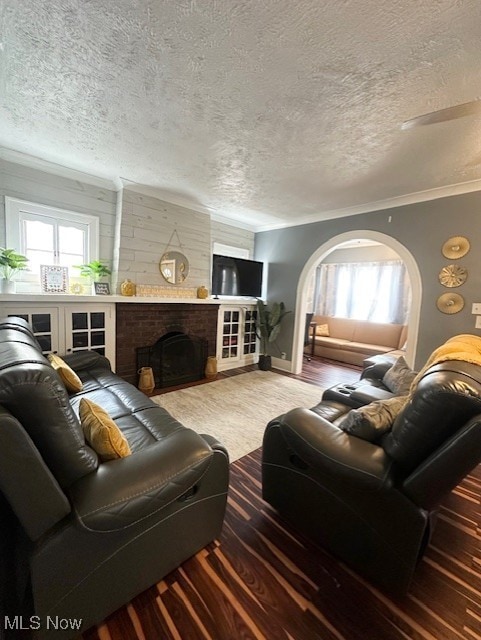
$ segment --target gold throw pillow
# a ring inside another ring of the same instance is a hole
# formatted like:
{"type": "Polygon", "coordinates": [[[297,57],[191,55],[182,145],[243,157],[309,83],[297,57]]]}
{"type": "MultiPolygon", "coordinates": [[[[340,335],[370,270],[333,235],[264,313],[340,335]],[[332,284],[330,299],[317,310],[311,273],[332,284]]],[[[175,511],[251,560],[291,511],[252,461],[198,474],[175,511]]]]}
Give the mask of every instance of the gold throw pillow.
{"type": "Polygon", "coordinates": [[[104,409],[90,400],[82,398],[79,405],[79,415],[84,435],[88,443],[95,451],[101,460],[104,461],[125,457],[131,454],[130,447],[127,440],[119,428],[104,409]]]}
{"type": "Polygon", "coordinates": [[[329,337],[329,328],[328,324],[321,324],[316,327],[316,335],[318,336],[325,337],[329,337]]]}
{"type": "Polygon", "coordinates": [[[62,358],[54,354],[49,354],[48,359],[55,370],[59,373],[60,377],[64,383],[67,390],[72,393],[76,393],[82,390],[83,385],[80,379],[77,375],[65,362],[62,358]]]}

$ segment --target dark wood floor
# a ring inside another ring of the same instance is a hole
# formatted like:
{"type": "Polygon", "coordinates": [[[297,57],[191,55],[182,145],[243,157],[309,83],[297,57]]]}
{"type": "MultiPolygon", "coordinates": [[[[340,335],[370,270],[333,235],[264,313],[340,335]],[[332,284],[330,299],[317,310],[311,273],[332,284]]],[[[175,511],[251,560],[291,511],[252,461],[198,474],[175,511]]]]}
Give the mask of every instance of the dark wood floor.
{"type": "MultiPolygon", "coordinates": [[[[406,597],[392,599],[374,588],[323,550],[301,536],[261,499],[260,449],[231,464],[231,480],[225,523],[220,537],[162,580],[113,614],[99,626],[83,633],[83,640],[404,640],[481,640],[481,466],[464,479],[445,501],[430,545],[418,568],[410,591],[406,597]]],[[[350,382],[359,378],[360,370],[316,359],[306,363],[299,379],[325,387],[341,381],[350,382]]],[[[220,377],[238,375],[247,369],[224,372],[220,377]]]]}
{"type": "Polygon", "coordinates": [[[481,638],[481,518],[480,513],[481,471],[479,467],[452,492],[443,505],[432,541],[418,568],[408,596],[393,599],[378,591],[323,550],[301,536],[280,518],[261,497],[260,449],[242,458],[231,465],[230,493],[224,527],[220,538],[194,556],[160,582],[135,598],[132,602],[112,615],[98,628],[84,633],[83,640],[404,640],[473,640],[481,638]]]}
{"type": "Polygon", "coordinates": [[[315,356],[310,361],[304,360],[301,374],[296,375],[286,374],[292,377],[326,388],[330,387],[336,384],[349,384],[359,379],[362,368],[354,365],[349,365],[326,359],[315,356]]]}

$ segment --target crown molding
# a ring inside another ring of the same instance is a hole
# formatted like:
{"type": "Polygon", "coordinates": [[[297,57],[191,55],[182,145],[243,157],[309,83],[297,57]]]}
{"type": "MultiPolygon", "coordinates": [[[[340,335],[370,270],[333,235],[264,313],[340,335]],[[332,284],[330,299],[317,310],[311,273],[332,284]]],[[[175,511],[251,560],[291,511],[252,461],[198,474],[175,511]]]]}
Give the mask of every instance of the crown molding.
{"type": "Polygon", "coordinates": [[[48,161],[38,157],[4,147],[0,147],[0,159],[10,162],[18,164],[41,171],[83,182],[94,186],[113,191],[116,191],[114,180],[107,177],[98,176],[94,175],[56,163],[48,161]]]}
{"type": "Polygon", "coordinates": [[[404,195],[345,208],[341,209],[335,209],[318,213],[303,217],[291,222],[271,225],[268,224],[256,226],[255,232],[260,232],[292,227],[344,217],[350,216],[419,203],[472,192],[481,191],[481,179],[467,182],[440,187],[404,195]]]}
{"type": "Polygon", "coordinates": [[[247,222],[241,221],[235,218],[230,218],[224,215],[222,215],[215,213],[211,213],[211,219],[217,222],[231,226],[249,231],[255,232],[259,230],[259,225],[251,224],[247,222]]]}
{"type": "MultiPolygon", "coordinates": [[[[474,192],[481,191],[481,180],[477,180],[444,186],[344,208],[323,211],[284,222],[276,222],[260,224],[217,213],[215,209],[194,201],[186,197],[148,185],[143,185],[121,177],[110,178],[91,174],[5,147],[0,147],[0,159],[89,184],[104,189],[119,191],[125,188],[187,209],[192,211],[209,215],[211,219],[220,223],[250,231],[256,233],[298,226],[388,209],[474,192]]],[[[250,215],[255,216],[254,212],[250,215]]]]}

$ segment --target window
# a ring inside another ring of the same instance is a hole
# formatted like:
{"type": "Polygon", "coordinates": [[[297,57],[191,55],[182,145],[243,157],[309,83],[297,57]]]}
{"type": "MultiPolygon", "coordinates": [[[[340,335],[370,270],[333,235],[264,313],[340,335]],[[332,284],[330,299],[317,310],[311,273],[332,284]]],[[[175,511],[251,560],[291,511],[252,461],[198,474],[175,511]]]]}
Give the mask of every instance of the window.
{"type": "Polygon", "coordinates": [[[99,225],[98,218],[89,215],[72,212],[38,204],[23,201],[6,197],[6,245],[24,254],[29,260],[29,270],[22,279],[27,280],[38,279],[41,264],[66,266],[70,268],[76,265],[87,263],[98,255],[98,245],[99,225]]]}
{"type": "Polygon", "coordinates": [[[315,313],[321,315],[343,317],[374,322],[404,324],[408,315],[410,302],[410,284],[403,261],[386,261],[386,262],[322,264],[317,268],[314,289],[314,305],[315,313]]]}

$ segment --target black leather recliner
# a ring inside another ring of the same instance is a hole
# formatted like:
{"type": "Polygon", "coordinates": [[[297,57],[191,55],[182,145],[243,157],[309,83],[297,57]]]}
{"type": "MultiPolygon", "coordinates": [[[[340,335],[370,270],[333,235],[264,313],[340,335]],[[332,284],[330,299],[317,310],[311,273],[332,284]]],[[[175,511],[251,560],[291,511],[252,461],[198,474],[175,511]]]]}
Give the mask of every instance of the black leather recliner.
{"type": "Polygon", "coordinates": [[[269,423],[264,434],[262,467],[263,497],[296,527],[373,582],[390,592],[403,593],[408,589],[415,568],[426,547],[434,526],[438,507],[443,499],[481,460],[481,366],[461,361],[450,361],[427,368],[409,403],[397,417],[391,431],[377,444],[347,434],[337,426],[351,408],[335,401],[324,401],[312,409],[297,408],[269,423]]]}
{"type": "Polygon", "coordinates": [[[325,390],[322,395],[322,401],[328,401],[339,402],[352,408],[357,408],[378,400],[385,400],[391,398],[395,395],[391,390],[387,388],[383,381],[384,376],[397,360],[397,357],[390,357],[386,353],[382,361],[367,367],[363,369],[359,380],[351,383],[341,383],[325,390]]]}
{"type": "Polygon", "coordinates": [[[228,456],[223,446],[210,436],[202,436],[182,426],[165,410],[113,373],[106,358],[94,352],[78,352],[64,358],[84,383],[82,391],[70,396],[58,375],[43,355],[27,323],[19,318],[0,319],[0,516],[2,524],[0,551],[0,613],[8,618],[10,628],[14,627],[15,616],[37,616],[39,637],[63,638],[77,636],[79,632],[47,628],[47,619],[73,619],[82,621],[81,631],[100,621],[140,592],[156,582],[219,535],[222,526],[228,487],[228,456]],[[90,398],[106,410],[127,437],[133,454],[124,458],[102,463],[85,441],[78,418],[78,405],[82,397],[90,398]]]}

